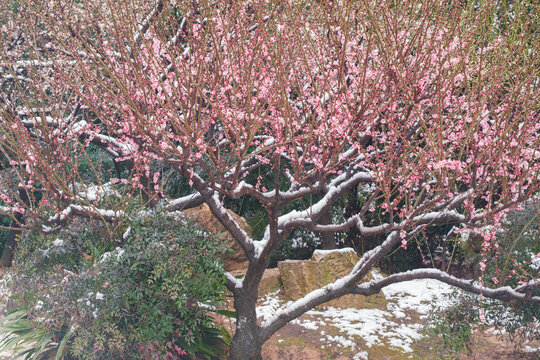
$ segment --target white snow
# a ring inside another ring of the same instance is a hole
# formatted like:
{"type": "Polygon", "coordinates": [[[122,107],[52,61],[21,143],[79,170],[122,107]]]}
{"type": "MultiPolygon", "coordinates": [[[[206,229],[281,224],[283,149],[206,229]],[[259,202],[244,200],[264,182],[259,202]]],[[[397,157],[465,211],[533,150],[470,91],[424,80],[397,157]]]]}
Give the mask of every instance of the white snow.
{"type": "Polygon", "coordinates": [[[539,270],[540,268],[540,253],[536,254],[533,254],[531,257],[531,265],[529,266],[535,270],[539,270]]]}
{"type": "Polygon", "coordinates": [[[355,254],[355,250],[352,248],[349,247],[345,248],[329,250],[322,250],[318,249],[314,251],[313,255],[327,255],[331,253],[341,253],[354,252],[355,254]]]}
{"type": "Polygon", "coordinates": [[[257,310],[257,317],[263,319],[263,321],[271,318],[276,315],[277,310],[288,305],[292,304],[292,301],[285,303],[278,298],[279,289],[278,291],[267,294],[265,298],[263,298],[261,305],[257,307],[256,312],[257,310]]]}
{"type": "Polygon", "coordinates": [[[72,208],[80,212],[93,213],[105,218],[117,218],[123,216],[124,213],[121,211],[117,211],[108,209],[102,209],[92,208],[84,206],[78,205],[71,205],[71,209],[72,208]]]}
{"type": "Polygon", "coordinates": [[[354,355],[353,360],[368,360],[368,353],[365,351],[361,351],[354,355]]]}
{"type": "Polygon", "coordinates": [[[113,251],[105,252],[101,257],[99,261],[101,263],[108,261],[110,261],[113,257],[113,256],[117,259],[115,260],[120,260],[123,255],[125,252],[125,250],[119,247],[116,247],[113,251]]]}
{"type": "Polygon", "coordinates": [[[86,125],[87,127],[88,123],[84,120],[80,120],[72,125],[71,131],[72,133],[76,133],[83,130],[86,125]]]}
{"type": "Polygon", "coordinates": [[[57,238],[52,242],[52,244],[53,246],[58,247],[62,246],[64,244],[64,240],[57,238]]]}
{"type": "Polygon", "coordinates": [[[423,315],[421,318],[425,318],[430,311],[435,307],[443,307],[449,305],[446,295],[452,292],[454,288],[451,286],[433,279],[419,279],[393,284],[387,287],[382,290],[388,301],[394,299],[395,303],[389,304],[389,310],[398,310],[398,317],[411,310],[423,315]]]}
{"type": "Polygon", "coordinates": [[[342,336],[332,336],[328,335],[327,338],[327,340],[332,342],[337,343],[343,347],[350,347],[352,351],[353,350],[356,348],[356,344],[353,341],[342,336]]]}
{"type": "Polygon", "coordinates": [[[320,329],[319,328],[319,326],[324,326],[325,324],[324,322],[320,321],[315,321],[305,320],[301,321],[297,319],[294,320],[290,322],[301,326],[307,329],[314,330],[320,329]]]}
{"type": "Polygon", "coordinates": [[[106,183],[102,185],[89,186],[77,195],[91,202],[99,200],[105,197],[117,197],[117,198],[121,197],[120,193],[112,188],[112,183],[106,183]]]}
{"type": "MultiPolygon", "coordinates": [[[[418,323],[402,320],[411,319],[410,314],[424,319],[434,308],[450,306],[449,293],[455,290],[450,286],[432,279],[419,279],[391,285],[382,290],[387,300],[387,310],[375,309],[364,309],[348,308],[344,309],[329,307],[322,310],[311,310],[299,318],[290,322],[318,333],[325,348],[340,347],[350,349],[357,354],[352,358],[358,360],[368,359],[368,353],[364,350],[377,346],[382,346],[397,350],[406,355],[412,355],[413,351],[412,344],[423,337],[424,322],[418,323]],[[330,326],[340,333],[329,335],[327,330],[330,326]]],[[[277,315],[278,310],[286,308],[291,305],[292,301],[281,300],[278,296],[278,291],[267,295],[257,308],[258,317],[266,321],[277,315]]],[[[374,271],[373,275],[376,279],[383,276],[374,271]]]]}

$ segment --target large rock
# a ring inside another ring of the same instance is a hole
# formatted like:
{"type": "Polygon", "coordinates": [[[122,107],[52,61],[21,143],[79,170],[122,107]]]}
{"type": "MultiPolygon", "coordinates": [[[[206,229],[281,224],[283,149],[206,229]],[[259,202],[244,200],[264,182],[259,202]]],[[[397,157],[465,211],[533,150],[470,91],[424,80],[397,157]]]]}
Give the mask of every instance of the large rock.
{"type": "MultiPolygon", "coordinates": [[[[207,204],[203,204],[203,205],[182,211],[185,215],[197,221],[205,230],[214,234],[227,243],[232,248],[232,252],[227,253],[224,258],[224,266],[226,271],[246,270],[248,266],[248,261],[245,255],[236,241],[235,242],[219,221],[212,214],[207,204]]],[[[235,213],[231,210],[226,210],[245,232],[251,237],[252,235],[252,230],[250,226],[244,218],[235,213]]]]}
{"type": "Polygon", "coordinates": [[[266,269],[262,276],[261,281],[258,288],[258,297],[262,297],[269,293],[277,292],[282,286],[279,269],[277,268],[272,268],[270,269],[266,269]]]}
{"type": "MultiPolygon", "coordinates": [[[[258,287],[258,296],[261,297],[265,296],[267,294],[276,292],[280,290],[282,286],[280,277],[279,268],[268,268],[264,272],[258,287]]],[[[240,278],[244,276],[246,272],[246,269],[242,269],[229,272],[235,277],[240,278]]]]}
{"type": "MultiPolygon", "coordinates": [[[[350,273],[353,268],[360,259],[352,247],[343,249],[333,250],[326,251],[316,250],[310,260],[287,260],[278,263],[281,279],[286,296],[293,300],[297,300],[312,291],[330,283],[350,273]]],[[[368,296],[350,294],[324,304],[323,306],[330,306],[344,308],[378,308],[384,310],[386,309],[386,299],[381,291],[379,294],[368,296]]],[[[361,281],[368,281],[373,279],[372,273],[370,273],[361,281]]]]}

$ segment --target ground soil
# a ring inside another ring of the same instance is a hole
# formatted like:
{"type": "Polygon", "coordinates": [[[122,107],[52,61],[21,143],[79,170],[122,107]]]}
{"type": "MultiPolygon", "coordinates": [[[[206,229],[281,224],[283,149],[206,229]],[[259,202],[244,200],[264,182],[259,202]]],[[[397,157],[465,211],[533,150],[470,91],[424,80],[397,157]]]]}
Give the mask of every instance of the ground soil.
{"type": "MultiPolygon", "coordinates": [[[[540,360],[540,352],[532,353],[527,353],[520,349],[518,344],[510,342],[507,337],[496,336],[482,331],[476,331],[468,351],[466,350],[459,354],[450,354],[442,352],[440,344],[433,339],[424,339],[414,345],[415,354],[407,355],[398,353],[370,352],[369,360],[400,360],[404,359],[425,360],[453,359],[462,360],[540,360]]],[[[313,331],[298,325],[288,324],[274,335],[263,347],[263,360],[339,360],[352,359],[354,355],[347,349],[336,347],[332,348],[326,347],[322,348],[323,344],[320,340],[320,336],[313,331]]],[[[540,342],[530,343],[530,347],[540,347],[540,342]]]]}
{"type": "MultiPolygon", "coordinates": [[[[449,353],[442,345],[442,341],[436,338],[427,336],[412,345],[413,353],[404,353],[383,347],[365,348],[369,356],[369,360],[402,360],[406,359],[423,360],[540,360],[540,350],[533,353],[524,352],[524,345],[511,341],[508,336],[495,335],[487,329],[475,328],[472,340],[468,347],[460,353],[449,353]]],[[[353,359],[358,350],[354,351],[350,349],[337,346],[331,346],[322,339],[321,332],[336,335],[336,330],[331,327],[321,327],[315,331],[296,324],[287,324],[269,339],[263,347],[263,359],[268,360],[338,360],[353,359]]],[[[417,315],[413,315],[407,322],[418,323],[424,321],[417,315]]],[[[532,348],[540,349],[540,341],[531,341],[526,344],[532,348]]],[[[310,319],[309,315],[304,315],[299,319],[310,319]]],[[[364,347],[359,344],[358,349],[363,349],[364,347]]]]}

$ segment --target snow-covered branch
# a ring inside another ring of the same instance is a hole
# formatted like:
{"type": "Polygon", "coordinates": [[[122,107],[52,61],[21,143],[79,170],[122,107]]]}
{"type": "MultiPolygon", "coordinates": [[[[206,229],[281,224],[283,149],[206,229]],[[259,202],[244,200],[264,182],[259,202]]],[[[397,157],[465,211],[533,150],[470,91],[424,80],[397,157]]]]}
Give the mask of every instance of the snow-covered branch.
{"type": "Polygon", "coordinates": [[[254,242],[227,211],[221,202],[214,190],[213,190],[205,183],[203,179],[196,174],[192,174],[186,173],[186,177],[188,177],[192,180],[194,188],[198,191],[203,201],[208,205],[211,212],[216,218],[225,228],[233,238],[240,246],[250,261],[254,261],[254,242]]]}
{"type": "Polygon", "coordinates": [[[463,290],[489,298],[506,301],[513,300],[527,301],[540,303],[540,296],[532,296],[524,291],[540,288],[540,279],[531,281],[528,287],[521,286],[514,288],[509,287],[489,288],[475,284],[473,280],[468,280],[457,278],[437,269],[416,269],[409,271],[391,275],[382,279],[372,280],[368,282],[356,285],[351,292],[357,294],[367,295],[366,296],[378,293],[382,288],[395,283],[417,279],[435,279],[463,290]]]}
{"type": "Polygon", "coordinates": [[[167,201],[167,209],[170,211],[179,211],[192,208],[200,205],[203,203],[203,199],[199,193],[195,193],[197,194],[192,194],[188,195],[178,198],[167,201]]]}
{"type": "Polygon", "coordinates": [[[229,272],[225,272],[226,279],[227,285],[227,289],[228,287],[229,291],[233,292],[235,288],[237,288],[241,286],[241,280],[235,277],[229,272]]]}
{"type": "Polygon", "coordinates": [[[83,217],[106,221],[107,222],[113,222],[117,221],[125,215],[124,212],[118,210],[102,209],[94,207],[83,205],[76,204],[72,204],[67,207],[57,214],[48,218],[47,222],[55,224],[62,224],[66,221],[68,217],[73,216],[83,217]]]}
{"type": "Polygon", "coordinates": [[[261,326],[262,335],[264,339],[268,338],[276,331],[290,321],[298,317],[307,311],[323,303],[337,298],[350,292],[351,288],[369,271],[375,262],[390,251],[400,240],[400,236],[399,232],[392,232],[382,244],[364,254],[353,270],[347,275],[321,288],[315,290],[309,293],[302,298],[292,303],[286,308],[281,310],[272,318],[264,322],[261,326]]]}
{"type": "Polygon", "coordinates": [[[138,32],[136,34],[133,39],[135,44],[137,44],[141,41],[145,34],[148,30],[152,21],[161,13],[164,7],[163,0],[158,0],[156,4],[151,12],[139,26],[138,32]]]}
{"type": "MultiPolygon", "coordinates": [[[[331,208],[332,204],[351,188],[362,182],[369,182],[373,180],[369,173],[361,172],[348,176],[345,174],[340,175],[330,183],[326,193],[321,200],[314,204],[308,209],[301,211],[294,210],[277,218],[277,229],[280,234],[288,233],[298,226],[304,226],[308,223],[316,220],[331,208]],[[338,185],[332,186],[333,183],[338,185]]],[[[268,226],[262,240],[255,242],[256,246],[256,257],[260,256],[268,245],[270,237],[270,227],[268,226]]]]}

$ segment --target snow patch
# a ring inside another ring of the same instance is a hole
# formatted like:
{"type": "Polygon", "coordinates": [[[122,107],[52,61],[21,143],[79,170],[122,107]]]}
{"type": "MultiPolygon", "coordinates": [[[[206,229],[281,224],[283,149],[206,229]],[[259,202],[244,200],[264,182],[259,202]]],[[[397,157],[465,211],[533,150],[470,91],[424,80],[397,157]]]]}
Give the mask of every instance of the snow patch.
{"type": "MultiPolygon", "coordinates": [[[[407,312],[411,310],[423,315],[421,318],[425,318],[433,308],[439,307],[444,308],[451,304],[448,300],[448,296],[455,288],[451,286],[433,279],[418,279],[394,284],[388,286],[382,289],[387,300],[392,300],[396,303],[388,304],[390,310],[395,311],[407,312]]],[[[398,316],[402,316],[402,312],[398,316]]]]}
{"type": "Polygon", "coordinates": [[[321,322],[306,320],[301,321],[297,319],[291,321],[291,323],[299,325],[307,329],[311,330],[315,330],[319,329],[319,326],[323,326],[326,324],[323,322],[321,322]]]}
{"type": "Polygon", "coordinates": [[[344,348],[350,347],[352,351],[353,350],[356,348],[356,343],[349,339],[344,338],[346,337],[340,336],[332,336],[328,335],[326,340],[337,343],[342,346],[340,347],[346,347],[344,348]]]}
{"type": "Polygon", "coordinates": [[[368,355],[369,354],[365,351],[360,351],[360,352],[354,355],[353,360],[369,360],[368,355]]]}
{"type": "MultiPolygon", "coordinates": [[[[337,346],[350,349],[358,352],[352,359],[368,359],[368,353],[360,348],[379,346],[389,347],[408,355],[413,353],[412,345],[423,337],[424,324],[415,323],[403,323],[403,319],[410,319],[409,314],[416,313],[425,318],[434,308],[450,306],[449,294],[456,289],[437,280],[427,279],[419,279],[391,285],[382,289],[387,299],[387,310],[375,309],[360,309],[350,308],[344,309],[329,307],[323,310],[311,310],[291,323],[301,326],[312,331],[318,332],[324,347],[333,347],[337,346]],[[337,328],[339,334],[325,332],[327,327],[337,328]]],[[[290,306],[293,302],[282,300],[278,297],[278,291],[267,295],[257,308],[258,317],[266,321],[276,316],[278,312],[290,306]]],[[[374,278],[383,277],[380,273],[373,271],[374,278]]]]}
{"type": "Polygon", "coordinates": [[[540,347],[534,348],[527,345],[526,347],[525,345],[524,351],[528,353],[531,353],[540,352],[540,347]]]}

